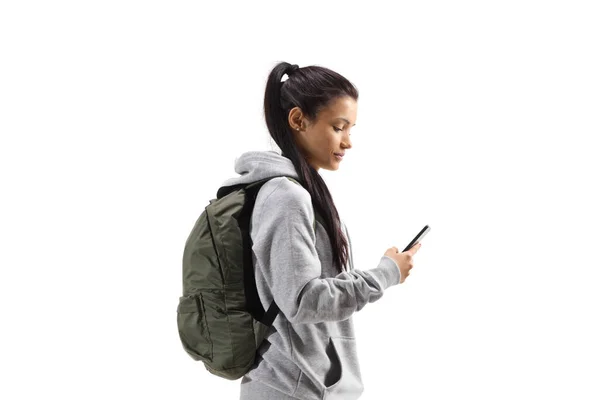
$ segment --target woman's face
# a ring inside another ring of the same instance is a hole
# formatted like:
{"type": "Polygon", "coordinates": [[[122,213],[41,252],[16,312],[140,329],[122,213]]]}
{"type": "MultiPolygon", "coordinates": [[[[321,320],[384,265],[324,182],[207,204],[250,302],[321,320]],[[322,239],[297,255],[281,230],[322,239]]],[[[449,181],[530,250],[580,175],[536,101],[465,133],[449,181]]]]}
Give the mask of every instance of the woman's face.
{"type": "Polygon", "coordinates": [[[290,110],[288,121],[293,132],[296,143],[309,164],[318,171],[320,167],[329,170],[337,170],[341,161],[333,153],[343,153],[352,147],[350,137],[350,130],[355,125],[357,109],[357,103],[353,98],[346,96],[334,100],[317,115],[317,119],[311,124],[303,114],[300,108],[296,107],[290,110]]]}

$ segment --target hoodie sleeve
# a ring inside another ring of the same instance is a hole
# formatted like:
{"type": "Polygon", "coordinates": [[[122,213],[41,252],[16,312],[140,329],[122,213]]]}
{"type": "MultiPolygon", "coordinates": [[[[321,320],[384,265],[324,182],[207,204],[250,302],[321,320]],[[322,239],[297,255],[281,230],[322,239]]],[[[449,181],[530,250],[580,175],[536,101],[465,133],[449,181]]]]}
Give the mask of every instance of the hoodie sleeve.
{"type": "Polygon", "coordinates": [[[348,243],[349,253],[348,257],[349,259],[349,269],[354,269],[354,264],[353,249],[350,236],[346,225],[345,222],[341,221],[341,223],[343,226],[348,243]]]}
{"type": "Polygon", "coordinates": [[[377,267],[367,270],[352,269],[341,273],[334,277],[321,278],[321,264],[315,245],[315,234],[312,224],[314,213],[309,195],[305,190],[292,182],[281,180],[255,210],[256,215],[253,219],[253,249],[257,262],[276,303],[289,321],[295,324],[345,320],[368,304],[382,298],[385,289],[400,282],[400,271],[395,261],[387,256],[382,256],[377,267]]]}

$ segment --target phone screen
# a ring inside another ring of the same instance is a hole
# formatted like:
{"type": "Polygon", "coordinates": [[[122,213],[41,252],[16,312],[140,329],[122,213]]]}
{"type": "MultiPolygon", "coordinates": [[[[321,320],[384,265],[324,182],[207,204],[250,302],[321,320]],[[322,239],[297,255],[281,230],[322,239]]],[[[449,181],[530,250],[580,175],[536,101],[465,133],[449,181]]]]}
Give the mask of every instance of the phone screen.
{"type": "Polygon", "coordinates": [[[425,225],[425,226],[415,237],[402,252],[404,252],[408,250],[416,244],[421,241],[421,240],[430,230],[430,229],[429,225],[425,225]]]}

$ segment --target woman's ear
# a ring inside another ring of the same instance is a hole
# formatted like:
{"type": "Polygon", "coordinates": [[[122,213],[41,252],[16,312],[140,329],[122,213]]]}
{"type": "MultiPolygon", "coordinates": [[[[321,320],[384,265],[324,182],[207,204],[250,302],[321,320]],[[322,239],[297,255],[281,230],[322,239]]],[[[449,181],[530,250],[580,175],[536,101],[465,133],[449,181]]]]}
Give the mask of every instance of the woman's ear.
{"type": "Polygon", "coordinates": [[[290,112],[288,118],[288,122],[294,131],[302,131],[306,128],[305,119],[303,115],[302,111],[299,107],[295,107],[290,110],[290,112]]]}

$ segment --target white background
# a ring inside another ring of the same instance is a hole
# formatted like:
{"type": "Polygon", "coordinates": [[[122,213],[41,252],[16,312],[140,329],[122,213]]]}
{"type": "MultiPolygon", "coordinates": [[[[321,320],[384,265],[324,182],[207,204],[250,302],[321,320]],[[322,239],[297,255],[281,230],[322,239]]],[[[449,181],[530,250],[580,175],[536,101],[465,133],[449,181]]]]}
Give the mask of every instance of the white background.
{"type": "Polygon", "coordinates": [[[229,381],[213,376],[184,352],[176,328],[176,307],[181,291],[181,262],[184,243],[197,218],[223,181],[234,176],[233,160],[245,151],[273,149],[261,112],[266,78],[277,62],[325,66],[346,76],[360,89],[356,126],[352,131],[353,146],[336,172],[320,170],[350,231],[357,269],[373,269],[389,246],[404,247],[426,223],[431,226],[408,279],[354,315],[365,390],[361,399],[600,399],[599,237],[600,16],[592,1],[316,2],[115,1],[6,1],[0,6],[1,256],[0,307],[2,318],[0,353],[2,399],[238,399],[240,381],[229,381]]]}

